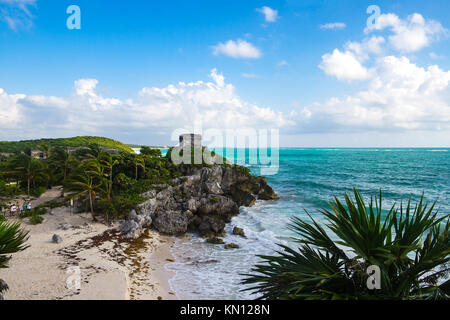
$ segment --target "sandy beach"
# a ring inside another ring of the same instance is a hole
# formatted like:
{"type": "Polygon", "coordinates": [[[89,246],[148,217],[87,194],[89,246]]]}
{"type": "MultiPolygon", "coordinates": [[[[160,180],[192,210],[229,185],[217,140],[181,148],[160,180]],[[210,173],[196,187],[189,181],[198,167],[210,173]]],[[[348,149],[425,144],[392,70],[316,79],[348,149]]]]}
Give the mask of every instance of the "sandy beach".
{"type": "MultiPolygon", "coordinates": [[[[24,251],[14,254],[9,264],[10,269],[0,269],[0,278],[7,282],[11,289],[4,295],[7,300],[92,300],[163,300],[176,299],[175,293],[170,291],[169,280],[175,275],[166,269],[164,265],[174,260],[170,250],[174,240],[153,231],[147,231],[146,235],[137,240],[127,241],[120,238],[120,234],[115,231],[117,224],[94,223],[90,214],[71,214],[70,209],[63,207],[54,209],[43,216],[46,220],[41,224],[33,226],[25,218],[21,225],[31,233],[27,243],[30,247],[24,251]],[[62,238],[62,242],[58,244],[53,242],[52,237],[56,234],[62,238]]],[[[33,202],[33,207],[58,196],[58,190],[51,190],[33,202]]]]}

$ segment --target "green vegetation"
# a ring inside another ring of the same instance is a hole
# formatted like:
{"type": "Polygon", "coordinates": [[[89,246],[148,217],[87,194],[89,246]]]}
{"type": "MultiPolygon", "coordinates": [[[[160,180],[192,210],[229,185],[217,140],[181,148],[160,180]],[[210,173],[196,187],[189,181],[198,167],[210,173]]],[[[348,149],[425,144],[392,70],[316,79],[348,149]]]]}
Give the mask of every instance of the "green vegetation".
{"type": "Polygon", "coordinates": [[[217,204],[219,201],[219,199],[215,197],[212,197],[209,199],[212,204],[217,204]]]}
{"type": "MultiPolygon", "coordinates": [[[[0,221],[0,269],[8,267],[7,262],[11,259],[10,255],[26,249],[27,247],[25,244],[28,238],[28,233],[20,227],[20,224],[16,222],[12,222],[0,221]]],[[[4,281],[0,279],[0,297],[8,288],[4,281]]]]}
{"type": "MultiPolygon", "coordinates": [[[[28,148],[32,142],[12,143],[8,146],[16,147],[17,154],[3,159],[0,163],[0,197],[8,198],[21,194],[38,197],[48,189],[54,186],[63,186],[64,200],[51,202],[40,205],[37,209],[54,208],[62,206],[68,201],[72,199],[76,202],[77,208],[82,207],[91,213],[94,220],[98,214],[104,215],[109,219],[120,218],[126,216],[132,208],[145,200],[140,195],[157,187],[162,184],[171,185],[173,179],[180,176],[177,166],[169,162],[167,158],[161,157],[160,151],[148,148],[140,155],[128,151],[129,147],[117,154],[107,152],[102,146],[118,149],[121,144],[113,140],[102,138],[80,137],[82,138],[43,140],[32,141],[33,146],[38,146],[43,156],[36,159],[29,154],[22,148],[28,148]],[[79,149],[70,149],[65,146],[61,146],[61,141],[70,146],[78,145],[79,149]],[[103,144],[91,144],[95,141],[103,144]]],[[[23,216],[41,215],[41,212],[24,212],[23,216]]]]}
{"type": "Polygon", "coordinates": [[[150,148],[151,147],[142,146],[140,152],[143,155],[148,155],[157,157],[161,157],[162,155],[160,149],[150,148]]]}
{"type": "Polygon", "coordinates": [[[32,214],[31,218],[30,219],[30,223],[33,225],[41,224],[44,220],[44,218],[40,215],[36,214],[32,214]]]}
{"type": "Polygon", "coordinates": [[[50,209],[62,207],[64,206],[64,202],[53,200],[46,202],[42,204],[37,207],[36,208],[36,209],[43,208],[50,208],[50,209]]]}
{"type": "Polygon", "coordinates": [[[21,213],[20,213],[19,217],[21,218],[25,218],[30,217],[37,215],[44,215],[47,213],[47,209],[43,207],[37,207],[31,210],[26,210],[21,213]]]}
{"type": "Polygon", "coordinates": [[[51,139],[29,140],[24,141],[0,142],[0,153],[15,153],[26,152],[32,149],[38,149],[42,151],[43,147],[49,148],[58,147],[85,147],[91,145],[97,145],[103,147],[125,152],[133,153],[133,150],[128,146],[118,141],[112,139],[101,137],[82,136],[82,137],[67,138],[51,139]]]}
{"type": "Polygon", "coordinates": [[[354,190],[354,199],[346,195],[344,204],[336,198],[330,204],[331,211],[324,209],[320,211],[328,221],[327,225],[333,236],[310,216],[312,223],[295,217],[289,227],[300,237],[295,239],[299,246],[298,251],[283,245],[277,256],[261,256],[264,262],[253,269],[254,274],[247,276],[243,283],[251,286],[250,290],[260,294],[262,299],[359,299],[450,299],[449,261],[450,257],[450,230],[449,215],[439,218],[434,210],[435,205],[424,204],[423,199],[414,207],[408,202],[407,207],[394,205],[383,220],[381,192],[379,199],[373,196],[367,208],[359,191],[354,190]],[[380,269],[379,289],[371,290],[368,285],[368,269],[372,266],[376,266],[380,269]],[[339,240],[333,241],[336,236],[339,240]]]}

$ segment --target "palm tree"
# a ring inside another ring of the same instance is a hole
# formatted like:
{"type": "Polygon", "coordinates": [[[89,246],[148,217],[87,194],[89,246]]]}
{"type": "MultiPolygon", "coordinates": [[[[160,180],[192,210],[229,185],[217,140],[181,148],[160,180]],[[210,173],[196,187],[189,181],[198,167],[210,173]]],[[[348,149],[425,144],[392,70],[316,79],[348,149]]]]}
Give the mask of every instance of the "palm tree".
{"type": "Polygon", "coordinates": [[[135,178],[137,181],[138,177],[138,168],[140,167],[144,169],[145,172],[145,161],[143,157],[139,156],[135,156],[133,160],[133,161],[135,165],[135,178]]]}
{"type": "Polygon", "coordinates": [[[98,162],[96,160],[92,161],[89,161],[85,164],[80,165],[78,169],[70,176],[67,182],[64,187],[64,192],[75,192],[67,198],[72,199],[77,198],[83,195],[87,195],[90,207],[91,214],[94,221],[96,221],[94,210],[93,203],[96,197],[96,192],[103,191],[102,187],[104,186],[103,170],[98,162]]]}
{"type": "Polygon", "coordinates": [[[65,181],[69,172],[70,169],[74,167],[75,164],[77,164],[77,161],[74,156],[70,154],[68,150],[64,148],[55,148],[50,157],[50,160],[53,166],[62,170],[63,180],[65,181]]]}
{"type": "Polygon", "coordinates": [[[45,142],[41,142],[41,143],[37,145],[37,148],[42,151],[42,152],[44,155],[44,159],[48,159],[49,158],[51,154],[51,150],[52,150],[50,146],[46,143],[45,142]]]}
{"type": "Polygon", "coordinates": [[[450,299],[450,280],[448,280],[450,252],[450,230],[449,215],[439,218],[434,210],[435,205],[424,204],[424,196],[413,209],[410,199],[406,207],[394,205],[382,220],[382,195],[372,198],[367,208],[360,193],[355,189],[353,198],[345,194],[345,205],[336,197],[329,203],[330,209],[319,210],[326,218],[328,231],[308,215],[312,222],[310,223],[300,218],[293,218],[290,228],[299,236],[294,239],[299,245],[298,251],[286,246],[279,246],[283,249],[275,256],[261,256],[263,263],[256,266],[253,270],[254,274],[246,275],[243,283],[251,286],[248,290],[261,294],[262,299],[450,299]],[[376,279],[377,272],[370,279],[368,274],[379,269],[379,290],[372,290],[368,283],[376,279]],[[333,236],[339,240],[333,242],[333,236]]]}
{"type": "Polygon", "coordinates": [[[108,173],[106,175],[109,179],[108,192],[107,196],[108,200],[110,200],[112,187],[113,185],[113,170],[114,166],[118,165],[119,161],[118,160],[114,160],[110,154],[105,152],[102,152],[100,156],[100,160],[99,161],[102,166],[106,169],[108,173]]]}
{"type": "Polygon", "coordinates": [[[46,178],[47,174],[43,164],[39,160],[35,159],[30,156],[23,154],[21,154],[13,161],[14,171],[17,175],[23,177],[27,182],[27,194],[29,198],[30,192],[31,182],[34,185],[36,179],[41,178],[46,178]]]}
{"type": "MultiPolygon", "coordinates": [[[[28,246],[25,245],[25,243],[28,239],[28,232],[20,228],[20,223],[16,222],[12,222],[0,221],[0,269],[8,267],[7,263],[11,258],[10,254],[25,250],[28,246]]],[[[0,301],[2,298],[2,294],[9,289],[4,281],[0,279],[0,301]]]]}

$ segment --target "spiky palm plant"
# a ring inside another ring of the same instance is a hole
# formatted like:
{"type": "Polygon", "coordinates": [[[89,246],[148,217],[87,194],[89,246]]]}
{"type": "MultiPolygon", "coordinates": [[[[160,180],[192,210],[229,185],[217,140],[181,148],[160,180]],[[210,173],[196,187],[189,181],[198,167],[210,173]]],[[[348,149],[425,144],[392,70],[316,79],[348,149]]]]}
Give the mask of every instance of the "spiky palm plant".
{"type": "MultiPolygon", "coordinates": [[[[28,238],[28,232],[24,230],[20,227],[20,223],[14,222],[0,221],[0,269],[7,268],[7,263],[11,258],[11,254],[19,252],[25,250],[28,246],[24,245],[28,238]]],[[[0,300],[4,292],[8,290],[8,286],[4,281],[0,279],[0,300]]]]}
{"type": "Polygon", "coordinates": [[[436,203],[431,205],[425,204],[423,195],[418,204],[413,208],[410,200],[406,207],[393,205],[384,218],[382,212],[382,196],[372,196],[368,208],[359,191],[354,189],[354,199],[345,194],[345,204],[335,197],[329,204],[330,208],[319,210],[327,218],[326,229],[317,222],[307,212],[312,224],[297,217],[292,219],[290,227],[298,236],[293,240],[300,245],[297,250],[281,245],[282,250],[275,256],[260,256],[264,262],[254,267],[253,274],[246,275],[243,283],[250,286],[248,290],[258,293],[262,299],[402,299],[450,299],[449,261],[450,257],[450,232],[449,215],[439,218],[434,208],[436,203]],[[367,284],[376,278],[371,273],[371,265],[379,268],[379,285],[375,287],[367,284]]]}

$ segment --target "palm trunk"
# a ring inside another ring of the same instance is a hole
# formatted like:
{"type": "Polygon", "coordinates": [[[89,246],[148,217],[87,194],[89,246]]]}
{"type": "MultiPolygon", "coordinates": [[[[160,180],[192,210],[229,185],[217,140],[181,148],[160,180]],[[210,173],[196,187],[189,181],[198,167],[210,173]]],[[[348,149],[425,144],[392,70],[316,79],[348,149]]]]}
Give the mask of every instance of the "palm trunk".
{"type": "Polygon", "coordinates": [[[29,198],[30,196],[30,181],[31,183],[29,176],[27,179],[27,194],[29,198]]]}
{"type": "Polygon", "coordinates": [[[135,175],[137,181],[138,178],[138,166],[136,163],[135,170],[135,175]]]}
{"type": "MultiPolygon", "coordinates": [[[[66,182],[67,169],[65,165],[64,168],[64,170],[63,175],[64,173],[63,186],[64,186],[66,182]]],[[[63,187],[62,193],[62,197],[64,197],[65,193],[64,194],[64,189],[63,187]]]]}
{"type": "Polygon", "coordinates": [[[113,181],[113,170],[111,166],[110,171],[110,189],[108,191],[108,200],[112,199],[111,198],[111,196],[113,181]]]}
{"type": "Polygon", "coordinates": [[[90,190],[89,194],[89,198],[91,213],[93,220],[94,221],[96,221],[96,219],[93,208],[93,204],[92,193],[90,190]]]}

